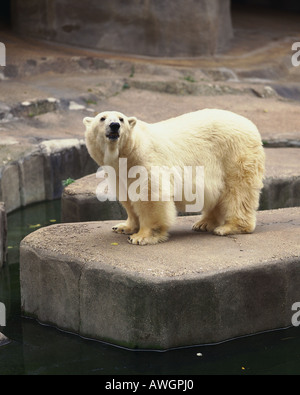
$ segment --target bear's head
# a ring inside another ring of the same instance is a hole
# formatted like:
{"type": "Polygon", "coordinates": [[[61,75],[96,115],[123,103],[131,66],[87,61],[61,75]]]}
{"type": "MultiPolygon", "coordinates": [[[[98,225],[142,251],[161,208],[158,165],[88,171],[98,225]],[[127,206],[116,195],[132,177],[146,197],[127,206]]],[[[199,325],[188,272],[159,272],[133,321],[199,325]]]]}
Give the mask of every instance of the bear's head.
{"type": "Polygon", "coordinates": [[[84,117],[83,122],[86,127],[85,135],[87,148],[94,160],[97,155],[98,159],[97,162],[101,161],[99,157],[101,152],[103,154],[107,149],[112,150],[116,149],[120,150],[124,144],[124,142],[129,140],[131,132],[138,120],[134,117],[128,117],[119,112],[113,111],[100,112],[96,117],[84,117]]]}
{"type": "Polygon", "coordinates": [[[96,137],[104,141],[115,142],[119,140],[123,133],[128,133],[135,126],[137,119],[134,117],[127,117],[123,114],[119,112],[111,111],[101,112],[97,116],[93,117],[84,117],[83,122],[86,127],[86,133],[92,133],[96,137]]]}

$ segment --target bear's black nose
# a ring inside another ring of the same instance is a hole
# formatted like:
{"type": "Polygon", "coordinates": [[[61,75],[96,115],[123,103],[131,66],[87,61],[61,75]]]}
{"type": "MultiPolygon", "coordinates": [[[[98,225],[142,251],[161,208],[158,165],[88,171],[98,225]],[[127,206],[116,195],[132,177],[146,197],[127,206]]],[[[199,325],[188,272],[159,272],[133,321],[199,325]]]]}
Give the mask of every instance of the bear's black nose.
{"type": "Polygon", "coordinates": [[[118,132],[119,128],[120,128],[120,124],[117,122],[112,122],[111,124],[110,122],[110,126],[109,124],[111,130],[114,132],[118,132]]]}

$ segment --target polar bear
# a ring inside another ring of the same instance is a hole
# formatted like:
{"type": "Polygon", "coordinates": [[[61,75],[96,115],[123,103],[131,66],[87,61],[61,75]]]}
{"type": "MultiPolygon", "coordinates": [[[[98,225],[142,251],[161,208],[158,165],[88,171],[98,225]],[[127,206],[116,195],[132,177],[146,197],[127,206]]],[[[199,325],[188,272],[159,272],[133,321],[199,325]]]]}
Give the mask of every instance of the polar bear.
{"type": "MultiPolygon", "coordinates": [[[[241,233],[252,233],[256,225],[256,213],[259,203],[259,197],[263,182],[265,156],[260,134],[256,126],[249,120],[230,111],[215,109],[203,109],[159,122],[150,124],[115,111],[104,111],[93,117],[84,117],[86,145],[89,153],[99,166],[107,165],[114,167],[117,179],[121,175],[120,158],[126,158],[128,168],[142,166],[149,171],[154,166],[182,168],[186,166],[204,166],[204,200],[201,217],[193,226],[194,231],[208,231],[220,236],[241,233]]],[[[114,232],[128,234],[129,243],[139,245],[154,244],[168,240],[168,230],[175,220],[178,211],[184,211],[185,201],[173,200],[174,188],[169,200],[151,199],[151,182],[147,179],[148,195],[149,199],[130,200],[130,196],[118,197],[128,214],[127,220],[113,227],[114,232]]],[[[126,176],[129,184],[134,181],[131,177],[126,176]]],[[[117,187],[116,196],[121,194],[119,187],[117,187]]]]}

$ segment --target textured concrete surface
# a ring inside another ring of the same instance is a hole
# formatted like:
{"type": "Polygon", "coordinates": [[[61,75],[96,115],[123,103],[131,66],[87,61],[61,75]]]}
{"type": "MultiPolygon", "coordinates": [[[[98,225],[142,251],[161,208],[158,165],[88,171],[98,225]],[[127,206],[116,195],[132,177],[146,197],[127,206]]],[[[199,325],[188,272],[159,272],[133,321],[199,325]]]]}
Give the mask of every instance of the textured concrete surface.
{"type": "Polygon", "coordinates": [[[300,260],[300,207],[259,212],[257,230],[253,234],[220,237],[205,233],[196,233],[191,230],[195,217],[181,217],[171,230],[169,242],[153,246],[133,246],[127,243],[126,236],[113,233],[111,228],[115,221],[60,224],[41,229],[32,233],[22,241],[20,264],[22,312],[42,321],[82,335],[130,347],[151,348],[167,348],[194,344],[216,342],[234,337],[291,325],[291,305],[300,298],[300,260]]]}
{"type": "MultiPolygon", "coordinates": [[[[260,209],[270,209],[300,206],[300,150],[296,148],[265,148],[266,156],[266,171],[264,183],[260,204],[260,209]]],[[[97,199],[96,193],[96,189],[101,181],[94,173],[77,180],[73,183],[64,189],[62,196],[61,217],[62,222],[93,221],[111,219],[127,219],[126,213],[118,202],[109,201],[101,202],[97,199]]]]}

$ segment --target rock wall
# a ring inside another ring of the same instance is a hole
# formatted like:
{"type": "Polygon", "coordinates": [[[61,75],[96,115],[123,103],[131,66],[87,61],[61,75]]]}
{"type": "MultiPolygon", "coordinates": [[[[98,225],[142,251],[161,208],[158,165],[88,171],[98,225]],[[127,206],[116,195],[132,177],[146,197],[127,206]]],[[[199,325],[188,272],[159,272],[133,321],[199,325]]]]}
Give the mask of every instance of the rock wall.
{"type": "Polygon", "coordinates": [[[98,167],[88,154],[84,140],[72,139],[45,140],[36,146],[21,147],[21,153],[14,149],[15,145],[10,146],[6,145],[2,146],[6,153],[10,152],[10,161],[2,166],[0,166],[0,198],[5,204],[6,214],[22,206],[26,206],[33,203],[60,198],[63,190],[62,180],[69,178],[79,178],[96,171],[98,167]]]}
{"type": "Polygon", "coordinates": [[[226,49],[233,34],[232,30],[230,10],[230,0],[132,0],[128,1],[116,0],[105,1],[91,0],[87,3],[77,0],[29,0],[25,2],[21,0],[11,0],[13,28],[21,34],[72,45],[94,48],[105,51],[132,54],[165,57],[211,55],[226,49]]]}
{"type": "Polygon", "coordinates": [[[0,202],[0,268],[1,268],[6,260],[7,248],[7,217],[5,209],[5,205],[4,202],[0,202]]]}

